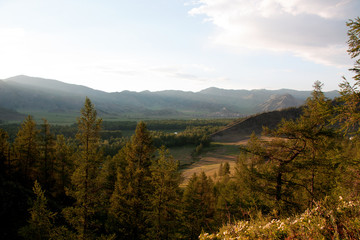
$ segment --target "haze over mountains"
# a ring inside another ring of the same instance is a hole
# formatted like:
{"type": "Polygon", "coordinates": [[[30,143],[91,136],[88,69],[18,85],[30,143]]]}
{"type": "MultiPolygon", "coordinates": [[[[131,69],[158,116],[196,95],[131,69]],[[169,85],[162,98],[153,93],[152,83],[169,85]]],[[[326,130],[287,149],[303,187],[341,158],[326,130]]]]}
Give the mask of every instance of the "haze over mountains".
{"type": "MultiPolygon", "coordinates": [[[[33,113],[41,114],[43,112],[58,114],[78,114],[84,102],[86,96],[92,100],[100,116],[104,116],[116,118],[189,118],[238,117],[266,111],[270,111],[299,106],[310,96],[311,91],[299,91],[287,89],[273,90],[228,90],[216,88],[210,88],[197,92],[189,92],[172,90],[153,92],[148,91],[138,92],[126,91],[109,93],[78,85],[64,83],[60,81],[26,76],[23,75],[0,80],[0,120],[17,120],[22,115],[14,116],[15,111],[24,114],[33,113]]],[[[338,95],[337,91],[326,92],[327,97],[332,98],[338,95]]]]}

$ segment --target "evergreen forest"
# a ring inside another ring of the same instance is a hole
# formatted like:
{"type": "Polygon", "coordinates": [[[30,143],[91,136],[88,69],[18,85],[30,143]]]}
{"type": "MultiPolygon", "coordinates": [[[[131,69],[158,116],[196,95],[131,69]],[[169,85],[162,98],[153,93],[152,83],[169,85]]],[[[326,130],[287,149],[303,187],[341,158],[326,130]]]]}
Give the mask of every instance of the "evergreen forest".
{"type": "Polygon", "coordinates": [[[194,146],[194,157],[211,144],[211,134],[228,124],[229,120],[204,120],[192,121],[171,120],[167,122],[147,121],[118,123],[114,122],[103,122],[90,99],[86,98],[76,124],[69,126],[51,126],[45,118],[39,126],[30,114],[19,126],[15,124],[0,129],[0,216],[3,222],[0,226],[0,239],[200,239],[360,239],[360,27],[360,18],[348,20],[348,53],[356,62],[351,70],[354,74],[352,81],[344,78],[340,86],[340,96],[329,100],[322,91],[323,83],[315,81],[312,94],[302,108],[302,115],[294,120],[284,120],[274,129],[264,128],[261,136],[253,134],[247,143],[239,148],[236,166],[232,168],[225,162],[221,164],[215,176],[209,176],[202,172],[194,173],[184,186],[180,163],[171,154],[169,147],[190,145],[194,146]],[[125,130],[134,132],[124,137],[125,130]],[[151,131],[160,128],[164,131],[151,131]]]}

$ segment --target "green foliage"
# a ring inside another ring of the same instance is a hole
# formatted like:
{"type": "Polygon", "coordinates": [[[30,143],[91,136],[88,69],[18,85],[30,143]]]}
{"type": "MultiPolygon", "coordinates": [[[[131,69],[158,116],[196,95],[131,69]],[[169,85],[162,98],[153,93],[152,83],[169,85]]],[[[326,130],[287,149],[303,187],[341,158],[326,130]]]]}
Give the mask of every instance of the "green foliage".
{"type": "Polygon", "coordinates": [[[247,217],[247,213],[249,210],[248,203],[248,199],[245,194],[248,193],[248,189],[244,189],[245,185],[241,184],[229,175],[227,174],[219,178],[215,185],[216,208],[216,212],[215,219],[217,223],[215,224],[218,226],[231,223],[236,219],[243,219],[247,217]]]}
{"type": "Polygon", "coordinates": [[[0,175],[5,174],[5,170],[9,170],[10,166],[9,157],[10,159],[9,153],[10,155],[10,145],[8,141],[8,137],[9,139],[7,132],[6,132],[2,129],[0,129],[0,175]]]}
{"type": "Polygon", "coordinates": [[[54,161],[54,173],[55,185],[54,194],[58,196],[65,196],[65,189],[70,188],[71,180],[70,178],[73,172],[73,162],[71,157],[74,151],[69,142],[69,140],[65,139],[64,135],[57,135],[55,144],[54,161]]]}
{"type": "Polygon", "coordinates": [[[155,159],[155,160],[151,166],[151,184],[154,189],[153,195],[150,197],[151,209],[149,214],[149,218],[152,223],[152,227],[148,236],[150,239],[178,239],[177,228],[181,223],[180,219],[181,209],[179,202],[181,202],[181,191],[179,186],[182,180],[180,171],[178,171],[179,163],[173,159],[168,150],[164,146],[159,149],[159,157],[155,159]]]}
{"type": "Polygon", "coordinates": [[[41,130],[39,135],[40,137],[39,145],[40,157],[40,162],[39,166],[40,174],[40,182],[44,187],[47,191],[48,190],[54,185],[54,162],[55,142],[54,137],[52,133],[50,131],[50,126],[47,120],[43,119],[42,129],[41,130]]]}
{"type": "Polygon", "coordinates": [[[359,200],[344,200],[341,196],[337,201],[333,201],[326,199],[316,203],[314,207],[300,214],[293,217],[279,219],[261,216],[261,214],[249,221],[239,221],[232,225],[227,225],[221,228],[219,232],[214,234],[203,233],[199,236],[201,240],[209,239],[360,239],[360,204],[359,200]]]}
{"type": "Polygon", "coordinates": [[[154,145],[158,147],[164,145],[167,147],[191,145],[199,146],[201,143],[204,147],[209,146],[210,142],[210,134],[218,130],[219,127],[206,126],[208,127],[187,127],[184,131],[177,133],[155,132],[151,132],[154,139],[154,145]]]}
{"type": "Polygon", "coordinates": [[[28,225],[20,229],[19,233],[26,239],[32,239],[37,240],[46,239],[50,239],[54,227],[53,222],[54,222],[54,218],[56,214],[47,209],[47,200],[45,196],[44,192],[41,188],[40,184],[35,180],[33,191],[36,196],[36,200],[34,201],[32,206],[29,210],[30,216],[30,220],[28,221],[28,225]]]}
{"type": "Polygon", "coordinates": [[[230,173],[230,166],[228,162],[223,163],[225,164],[221,163],[218,170],[218,175],[219,177],[228,176],[230,173]]]}
{"type": "Polygon", "coordinates": [[[184,211],[183,213],[185,229],[184,236],[185,234],[186,239],[197,239],[202,230],[208,231],[213,229],[215,212],[215,205],[214,184],[210,177],[209,179],[203,171],[198,177],[194,172],[194,174],[189,181],[185,189],[183,197],[183,204],[184,211]]]}
{"type": "Polygon", "coordinates": [[[78,120],[78,133],[76,136],[80,143],[79,149],[75,156],[75,170],[71,177],[72,186],[68,189],[67,194],[76,200],[75,206],[66,208],[62,211],[67,221],[75,228],[80,239],[93,239],[96,231],[99,227],[96,222],[96,215],[100,210],[101,206],[99,181],[97,179],[100,167],[101,156],[98,150],[99,146],[98,144],[100,139],[99,135],[101,120],[97,118],[97,114],[94,106],[88,98],[86,98],[84,106],[81,110],[81,116],[78,120]]]}
{"type": "Polygon", "coordinates": [[[331,102],[327,100],[321,90],[321,83],[316,81],[312,96],[308,99],[305,106],[303,115],[295,121],[287,121],[283,120],[275,130],[265,129],[265,132],[273,139],[270,141],[261,141],[253,136],[246,147],[243,147],[244,156],[239,161],[239,170],[238,174],[248,176],[248,181],[242,183],[248,186],[249,190],[257,192],[259,196],[263,196],[259,200],[267,205],[269,209],[274,206],[277,211],[284,211],[288,213],[308,207],[315,200],[319,200],[334,188],[337,171],[336,170],[340,162],[339,156],[335,153],[337,150],[337,139],[332,129],[329,121],[332,115],[331,106],[331,102]],[[270,202],[265,200],[269,198],[270,202]]]}
{"type": "MultiPolygon", "coordinates": [[[[351,71],[355,72],[354,80],[359,81],[360,81],[360,59],[356,59],[360,54],[360,17],[358,17],[353,20],[350,19],[348,23],[347,21],[347,26],[349,27],[348,34],[349,39],[348,42],[349,47],[348,52],[350,54],[351,58],[355,58],[356,61],[354,65],[354,68],[350,69],[351,71]]],[[[357,86],[359,85],[358,81],[357,83],[356,82],[357,86]]]]}
{"type": "Polygon", "coordinates": [[[36,128],[36,124],[31,115],[29,115],[24,121],[21,126],[18,132],[14,143],[15,153],[15,158],[13,159],[13,163],[15,170],[21,174],[24,178],[28,179],[35,180],[36,176],[38,173],[38,160],[39,156],[38,135],[39,131],[36,128]]]}
{"type": "Polygon", "coordinates": [[[109,212],[113,227],[111,230],[116,232],[119,238],[121,236],[126,239],[142,239],[146,238],[146,233],[149,227],[148,218],[147,214],[151,208],[149,204],[150,197],[153,193],[153,189],[151,186],[151,172],[150,168],[154,155],[154,149],[151,136],[144,122],[140,122],[137,126],[135,133],[129,142],[121,153],[124,156],[119,156],[124,162],[124,168],[117,168],[117,179],[115,183],[115,189],[110,200],[110,207],[109,212]]]}
{"type": "Polygon", "coordinates": [[[337,109],[337,116],[335,120],[341,122],[341,130],[346,134],[354,135],[355,134],[359,135],[360,131],[359,125],[360,115],[359,109],[360,105],[360,94],[359,90],[360,82],[360,59],[358,58],[360,54],[360,18],[358,17],[353,20],[348,20],[350,21],[346,23],[349,28],[348,33],[349,38],[348,43],[349,47],[348,52],[351,57],[355,59],[354,67],[351,69],[355,74],[354,78],[355,82],[353,85],[347,79],[343,78],[344,80],[340,85],[340,94],[341,96],[337,99],[340,103],[337,109]]]}

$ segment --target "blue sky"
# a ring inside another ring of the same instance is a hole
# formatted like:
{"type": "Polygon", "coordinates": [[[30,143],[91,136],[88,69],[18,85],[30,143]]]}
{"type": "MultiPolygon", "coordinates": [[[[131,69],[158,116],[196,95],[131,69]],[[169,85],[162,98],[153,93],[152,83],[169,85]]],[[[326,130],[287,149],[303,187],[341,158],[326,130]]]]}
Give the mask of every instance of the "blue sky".
{"type": "Polygon", "coordinates": [[[352,78],[348,70],[354,62],[346,53],[347,29],[345,22],[358,16],[360,12],[360,0],[150,0],[0,0],[0,79],[22,74],[31,76],[55,79],[66,82],[83,85],[110,92],[127,90],[138,91],[148,90],[155,91],[170,89],[192,91],[198,91],[212,86],[229,89],[273,89],[288,88],[311,91],[314,81],[319,80],[324,83],[324,90],[337,90],[342,76],[352,78]]]}

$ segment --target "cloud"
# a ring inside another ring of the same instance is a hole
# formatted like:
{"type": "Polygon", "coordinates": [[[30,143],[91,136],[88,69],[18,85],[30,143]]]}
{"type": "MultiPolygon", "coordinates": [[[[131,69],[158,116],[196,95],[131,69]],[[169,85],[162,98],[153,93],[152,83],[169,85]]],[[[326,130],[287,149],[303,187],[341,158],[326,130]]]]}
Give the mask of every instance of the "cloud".
{"type": "Polygon", "coordinates": [[[177,79],[183,81],[203,82],[207,82],[212,81],[209,76],[209,72],[210,74],[216,70],[214,69],[202,64],[178,64],[180,65],[162,66],[161,66],[149,68],[149,71],[152,72],[168,77],[177,79]]]}
{"type": "Polygon", "coordinates": [[[211,38],[213,44],[225,46],[235,51],[240,52],[249,49],[263,51],[263,50],[275,52],[288,52],[294,55],[313,62],[321,64],[342,67],[351,65],[351,61],[346,52],[347,47],[346,43],[347,39],[346,33],[347,29],[345,22],[349,19],[356,17],[360,11],[360,1],[356,0],[254,0],[250,1],[246,0],[198,0],[199,5],[193,7],[189,12],[190,15],[202,15],[206,16],[203,20],[212,22],[218,29],[211,38]]]}
{"type": "Polygon", "coordinates": [[[184,69],[184,67],[179,65],[180,66],[168,66],[156,67],[150,68],[150,72],[151,71],[155,73],[160,74],[167,77],[173,78],[184,81],[207,81],[204,79],[194,74],[189,72],[188,70],[184,69]]]}
{"type": "Polygon", "coordinates": [[[180,89],[193,91],[197,91],[213,86],[229,87],[230,83],[230,79],[221,75],[216,75],[216,70],[203,64],[176,64],[174,65],[165,65],[152,67],[148,69],[148,76],[155,75],[157,79],[162,79],[169,85],[168,89],[180,89]]]}

